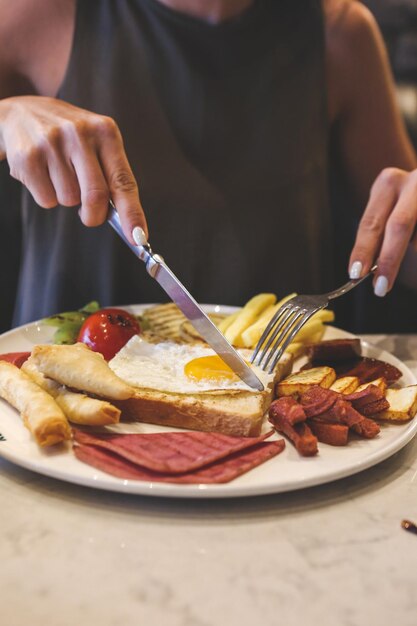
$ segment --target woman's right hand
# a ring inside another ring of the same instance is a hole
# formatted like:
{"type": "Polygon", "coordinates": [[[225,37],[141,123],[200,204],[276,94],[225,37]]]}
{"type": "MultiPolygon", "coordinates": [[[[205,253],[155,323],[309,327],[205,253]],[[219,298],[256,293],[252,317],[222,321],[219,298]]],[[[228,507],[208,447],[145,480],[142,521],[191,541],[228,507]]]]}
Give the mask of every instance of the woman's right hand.
{"type": "Polygon", "coordinates": [[[0,100],[0,159],[7,158],[11,175],[25,185],[40,206],[47,209],[60,205],[71,207],[81,204],[79,212],[82,222],[87,226],[98,226],[106,220],[109,200],[113,201],[118,210],[125,235],[133,243],[132,230],[139,225],[147,233],[146,219],[140,202],[137,184],[127,158],[119,128],[112,118],[90,112],[57,99],[39,96],[18,96],[0,100]]]}

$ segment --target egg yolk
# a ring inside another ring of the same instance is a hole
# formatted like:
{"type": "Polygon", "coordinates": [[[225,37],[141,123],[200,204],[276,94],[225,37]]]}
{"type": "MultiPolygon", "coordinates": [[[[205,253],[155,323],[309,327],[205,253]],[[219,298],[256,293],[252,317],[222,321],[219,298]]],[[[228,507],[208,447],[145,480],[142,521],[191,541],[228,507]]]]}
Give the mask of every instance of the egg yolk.
{"type": "Polygon", "coordinates": [[[207,380],[220,381],[225,379],[229,380],[238,381],[239,379],[230,367],[217,355],[201,357],[188,361],[184,367],[184,373],[190,378],[197,380],[207,380]]]}

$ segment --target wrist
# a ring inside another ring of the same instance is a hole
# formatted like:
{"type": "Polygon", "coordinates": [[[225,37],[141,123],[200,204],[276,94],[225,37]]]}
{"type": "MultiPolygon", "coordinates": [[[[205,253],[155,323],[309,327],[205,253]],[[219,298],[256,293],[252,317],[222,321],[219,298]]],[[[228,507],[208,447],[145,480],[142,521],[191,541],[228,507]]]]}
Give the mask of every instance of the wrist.
{"type": "Polygon", "coordinates": [[[15,97],[8,97],[0,100],[0,161],[6,159],[5,137],[5,130],[7,122],[13,107],[13,102],[15,99],[15,97]]]}

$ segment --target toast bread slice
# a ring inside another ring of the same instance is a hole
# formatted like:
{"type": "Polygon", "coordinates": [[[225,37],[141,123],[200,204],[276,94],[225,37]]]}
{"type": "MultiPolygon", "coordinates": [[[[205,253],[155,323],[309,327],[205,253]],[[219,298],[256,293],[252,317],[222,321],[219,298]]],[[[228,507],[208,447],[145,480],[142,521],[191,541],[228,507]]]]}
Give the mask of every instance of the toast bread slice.
{"type": "Polygon", "coordinates": [[[166,392],[136,387],[134,396],[125,401],[118,402],[117,406],[122,410],[122,419],[133,420],[151,424],[205,431],[213,431],[234,436],[256,436],[260,434],[264,417],[273,398],[273,388],[280,379],[288,375],[291,370],[293,361],[292,355],[285,353],[277,365],[274,380],[270,387],[262,392],[238,391],[231,393],[213,393],[183,394],[166,392]]]}

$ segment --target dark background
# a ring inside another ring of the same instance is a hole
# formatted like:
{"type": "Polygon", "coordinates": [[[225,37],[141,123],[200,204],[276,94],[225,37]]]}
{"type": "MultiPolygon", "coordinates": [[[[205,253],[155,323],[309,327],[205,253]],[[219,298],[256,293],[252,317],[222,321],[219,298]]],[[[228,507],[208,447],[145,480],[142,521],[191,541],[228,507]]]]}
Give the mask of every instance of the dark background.
{"type": "MultiPolygon", "coordinates": [[[[382,30],[387,46],[395,77],[400,105],[411,137],[417,149],[417,0],[365,0],[364,2],[374,14],[382,30]]],[[[338,302],[336,312],[338,325],[354,332],[417,332],[417,293],[398,284],[386,298],[380,300],[373,296],[370,284],[365,284],[338,302]]],[[[21,239],[21,228],[19,216],[19,207],[20,185],[9,177],[7,163],[3,162],[0,167],[0,333],[11,327],[16,285],[18,276],[21,239]]],[[[332,201],[336,220],[337,234],[337,262],[343,269],[346,265],[357,224],[345,217],[353,214],[349,207],[349,201],[344,182],[339,175],[334,175],[332,185],[332,201]]],[[[342,281],[346,278],[345,274],[337,279],[342,281]]]]}

